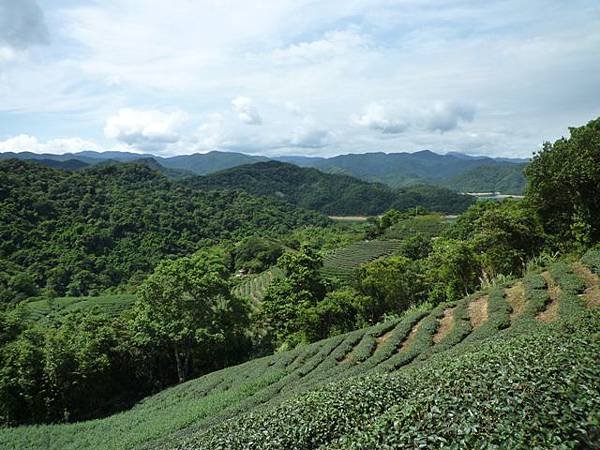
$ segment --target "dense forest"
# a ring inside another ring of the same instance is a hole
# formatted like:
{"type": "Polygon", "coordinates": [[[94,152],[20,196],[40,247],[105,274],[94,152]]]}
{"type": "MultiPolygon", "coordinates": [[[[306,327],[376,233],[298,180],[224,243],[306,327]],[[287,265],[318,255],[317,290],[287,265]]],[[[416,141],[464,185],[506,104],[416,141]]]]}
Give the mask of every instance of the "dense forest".
{"type": "MultiPolygon", "coordinates": [[[[327,357],[340,342],[336,337],[361,329],[356,361],[365,361],[379,343],[379,334],[364,334],[365,326],[382,331],[379,322],[399,324],[407,335],[420,317],[431,314],[414,339],[432,339],[433,331],[446,315],[448,303],[465,308],[471,295],[483,288],[491,303],[489,326],[481,326],[479,335],[508,326],[510,308],[495,288],[549,262],[569,299],[584,289],[556,255],[588,255],[590,268],[600,267],[594,247],[600,242],[600,122],[600,118],[571,131],[570,137],[546,144],[526,169],[528,186],[524,200],[476,203],[454,221],[419,208],[406,212],[390,209],[385,214],[357,224],[335,225],[323,216],[286,203],[237,191],[211,191],[169,180],[144,165],[129,164],[101,166],[74,172],[50,169],[28,162],[10,160],[0,164],[0,283],[3,307],[0,316],[0,420],[4,425],[78,421],[122,410],[141,397],[186,380],[254,357],[292,349],[303,352],[307,344],[331,337],[336,344],[314,352],[327,357]],[[27,306],[40,295],[51,303],[58,295],[78,295],[131,291],[136,297],[131,306],[110,315],[100,307],[34,318],[27,306]],[[324,270],[324,258],[349,265],[347,247],[372,251],[372,242],[389,244],[395,242],[373,259],[366,255],[346,278],[324,270]],[[272,274],[259,301],[238,294],[241,283],[267,271],[272,274]],[[412,317],[408,324],[396,321],[400,317],[412,317]]],[[[230,393],[234,396],[254,391],[284,375],[276,370],[230,393]]],[[[549,287],[539,273],[531,284],[533,291],[549,287]]],[[[312,360],[311,356],[295,357],[297,365],[312,360]]],[[[297,170],[286,165],[267,163],[277,169],[297,170]]],[[[452,340],[465,338],[458,326],[452,340]]],[[[263,187],[261,177],[253,185],[248,177],[249,186],[263,187]]],[[[394,360],[404,361],[405,354],[397,354],[394,360]]],[[[544,308],[550,298],[537,301],[544,308]]]]}
{"type": "Polygon", "coordinates": [[[96,294],[128,283],[135,285],[162,260],[188,254],[226,239],[238,239],[252,234],[279,235],[301,225],[325,225],[328,219],[315,213],[297,209],[288,204],[250,196],[242,192],[210,193],[194,191],[172,182],[146,166],[131,164],[112,164],[75,172],[49,169],[32,162],[9,160],[0,163],[0,302],[14,302],[26,297],[38,295],[67,295],[74,296],[96,294]]]}
{"type": "Polygon", "coordinates": [[[499,192],[503,194],[512,194],[519,195],[523,194],[526,188],[526,179],[524,173],[527,164],[523,163],[519,164],[491,165],[480,166],[456,176],[444,184],[448,188],[458,192],[499,192]]]}
{"type": "Polygon", "coordinates": [[[254,195],[267,196],[282,199],[298,206],[332,215],[369,215],[380,214],[390,209],[404,211],[420,206],[429,210],[451,213],[461,212],[475,202],[472,198],[456,194],[444,188],[423,185],[394,190],[382,184],[363,181],[345,175],[327,174],[313,168],[301,168],[291,164],[270,161],[237,167],[203,177],[196,177],[186,180],[187,185],[206,190],[240,189],[254,195]]]}

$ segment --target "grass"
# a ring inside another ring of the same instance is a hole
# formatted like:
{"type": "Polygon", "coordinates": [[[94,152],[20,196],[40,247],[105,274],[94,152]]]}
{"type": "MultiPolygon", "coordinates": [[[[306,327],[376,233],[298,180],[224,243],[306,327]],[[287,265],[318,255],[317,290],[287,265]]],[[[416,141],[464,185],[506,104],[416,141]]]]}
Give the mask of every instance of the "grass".
{"type": "Polygon", "coordinates": [[[33,426],[0,430],[0,449],[126,449],[135,448],[158,449],[285,449],[321,449],[414,448],[592,448],[600,437],[600,338],[600,310],[583,308],[578,296],[582,281],[563,263],[547,269],[561,290],[559,320],[545,325],[536,318],[549,302],[545,278],[533,273],[524,278],[525,304],[521,313],[511,322],[509,306],[502,285],[485,291],[488,301],[487,318],[474,330],[470,325],[469,304],[484,294],[479,293],[454,303],[410,309],[400,318],[208,374],[145,399],[130,410],[105,418],[81,423],[33,426]],[[447,308],[452,308],[452,326],[438,344],[433,339],[447,308]]]}
{"type": "Polygon", "coordinates": [[[334,277],[344,279],[351,277],[355,270],[361,265],[382,256],[389,255],[398,249],[400,245],[400,241],[390,240],[375,240],[371,241],[360,241],[344,248],[333,251],[324,257],[322,273],[327,277],[334,277]]]}

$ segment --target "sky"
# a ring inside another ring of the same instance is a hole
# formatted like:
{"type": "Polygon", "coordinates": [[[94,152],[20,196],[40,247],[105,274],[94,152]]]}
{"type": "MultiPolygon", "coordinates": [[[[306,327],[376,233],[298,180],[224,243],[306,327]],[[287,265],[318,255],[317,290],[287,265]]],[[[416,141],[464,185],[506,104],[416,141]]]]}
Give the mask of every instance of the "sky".
{"type": "Polygon", "coordinates": [[[0,0],[0,151],[30,151],[38,153],[119,150],[167,155],[200,153],[217,150],[269,155],[331,156],[338,154],[372,152],[457,151],[469,154],[527,158],[544,143],[568,135],[568,126],[580,126],[600,115],[600,2],[596,0],[317,0],[100,0],[0,0]]]}

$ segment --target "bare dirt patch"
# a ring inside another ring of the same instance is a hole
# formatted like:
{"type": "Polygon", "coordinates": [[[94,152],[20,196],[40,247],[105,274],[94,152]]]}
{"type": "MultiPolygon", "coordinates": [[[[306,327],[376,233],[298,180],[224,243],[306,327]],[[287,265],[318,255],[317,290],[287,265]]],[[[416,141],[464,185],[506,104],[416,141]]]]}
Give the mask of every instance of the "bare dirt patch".
{"type": "Polygon", "coordinates": [[[443,340],[448,334],[454,326],[454,308],[448,308],[444,310],[444,315],[439,321],[439,325],[437,330],[433,337],[433,342],[437,344],[443,340]]]}
{"type": "Polygon", "coordinates": [[[504,290],[505,295],[507,300],[511,307],[512,311],[510,315],[511,321],[522,313],[525,305],[525,294],[523,282],[519,282],[504,290]]]}
{"type": "Polygon", "coordinates": [[[376,347],[375,351],[377,351],[381,345],[387,341],[393,333],[394,329],[391,330],[379,336],[375,339],[377,344],[376,347]]]}
{"type": "Polygon", "coordinates": [[[483,324],[488,318],[488,296],[484,295],[475,300],[470,302],[468,306],[469,317],[471,326],[473,330],[477,328],[483,324]]]}
{"type": "Polygon", "coordinates": [[[422,320],[421,320],[416,324],[414,325],[411,331],[408,336],[402,343],[399,349],[399,353],[400,352],[410,347],[414,341],[416,337],[416,335],[421,325],[422,320]]]}
{"type": "Polygon", "coordinates": [[[585,281],[586,288],[582,295],[588,305],[592,307],[600,307],[600,280],[598,276],[591,272],[591,270],[580,263],[576,262],[572,266],[575,273],[585,281]]]}
{"type": "Polygon", "coordinates": [[[353,361],[353,359],[352,354],[354,349],[351,349],[344,357],[340,362],[341,363],[349,363],[353,361]]]}
{"type": "Polygon", "coordinates": [[[550,302],[547,305],[545,310],[538,314],[537,319],[543,322],[550,322],[554,321],[558,319],[559,305],[558,299],[561,291],[548,272],[544,272],[540,275],[542,275],[546,281],[548,293],[550,298],[550,302]]]}

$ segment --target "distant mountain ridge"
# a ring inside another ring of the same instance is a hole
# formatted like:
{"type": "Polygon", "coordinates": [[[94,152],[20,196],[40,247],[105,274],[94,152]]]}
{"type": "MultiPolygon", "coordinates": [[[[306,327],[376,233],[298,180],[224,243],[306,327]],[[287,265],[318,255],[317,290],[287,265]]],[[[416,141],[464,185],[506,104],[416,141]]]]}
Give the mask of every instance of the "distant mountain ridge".
{"type": "MultiPolygon", "coordinates": [[[[503,158],[498,159],[481,156],[473,156],[456,153],[441,155],[428,150],[413,153],[370,153],[341,155],[329,158],[284,157],[280,159],[305,167],[313,167],[329,173],[347,174],[364,180],[384,183],[392,187],[401,187],[424,183],[445,186],[454,186],[460,183],[453,179],[480,167],[497,168],[503,171],[514,169],[515,165],[523,164],[523,160],[515,160],[503,158]]],[[[521,193],[525,186],[525,177],[519,173],[513,183],[514,193],[521,193]]],[[[482,179],[480,183],[473,186],[475,191],[487,191],[495,189],[496,183],[486,182],[482,179]]]]}
{"type": "Polygon", "coordinates": [[[382,213],[391,208],[403,211],[419,206],[432,210],[450,213],[462,212],[475,201],[467,196],[462,196],[444,188],[433,186],[418,186],[395,189],[381,183],[369,182],[345,175],[325,173],[314,168],[300,167],[293,164],[276,161],[267,161],[232,168],[206,176],[194,177],[182,181],[189,187],[204,190],[241,190],[250,194],[280,199],[300,207],[332,215],[373,215],[382,213]]]}
{"type": "Polygon", "coordinates": [[[189,155],[182,155],[170,157],[163,157],[150,154],[141,154],[129,152],[120,152],[110,151],[104,152],[85,151],[76,153],[68,153],[60,155],[50,154],[38,154],[30,152],[12,152],[0,153],[0,160],[7,159],[35,160],[43,164],[48,161],[60,161],[77,160],[90,165],[100,164],[107,161],[126,162],[138,162],[147,165],[151,159],[155,161],[161,166],[168,169],[183,170],[198,175],[202,175],[241,165],[268,160],[265,156],[256,156],[239,153],[214,151],[202,154],[198,153],[189,155]]]}
{"type": "MultiPolygon", "coordinates": [[[[147,165],[151,159],[164,168],[200,175],[206,175],[239,166],[272,160],[293,164],[302,167],[314,168],[328,173],[348,175],[367,181],[383,183],[395,188],[425,184],[433,184],[461,191],[500,191],[504,193],[521,194],[527,184],[521,169],[528,163],[525,159],[494,158],[483,156],[474,156],[451,152],[443,155],[426,150],[414,153],[385,153],[381,152],[341,155],[327,158],[323,157],[294,156],[268,157],[231,152],[213,151],[203,154],[196,154],[167,157],[127,152],[101,152],[87,151],[63,155],[23,153],[0,153],[0,158],[34,159],[45,165],[51,165],[50,161],[63,161],[76,160],[92,166],[110,160],[124,162],[140,162],[147,165]]],[[[165,175],[177,178],[183,177],[182,173],[163,171],[165,175]]]]}

